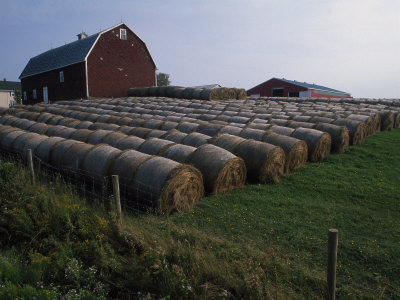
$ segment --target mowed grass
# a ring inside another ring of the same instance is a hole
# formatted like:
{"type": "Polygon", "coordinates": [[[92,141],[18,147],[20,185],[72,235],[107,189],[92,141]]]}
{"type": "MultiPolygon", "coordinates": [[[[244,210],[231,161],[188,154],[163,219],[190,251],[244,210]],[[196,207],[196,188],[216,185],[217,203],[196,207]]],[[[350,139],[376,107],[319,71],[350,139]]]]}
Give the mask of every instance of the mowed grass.
{"type": "Polygon", "coordinates": [[[4,220],[0,217],[0,229],[8,235],[1,239],[0,266],[0,283],[16,296],[29,294],[52,298],[74,294],[90,297],[154,299],[162,298],[181,299],[317,299],[326,298],[327,233],[329,228],[337,228],[339,232],[337,294],[340,299],[400,299],[400,293],[400,166],[400,130],[379,133],[340,155],[331,155],[321,163],[310,163],[305,167],[287,175],[278,183],[270,185],[249,185],[221,195],[204,197],[191,213],[166,216],[125,213],[123,227],[115,226],[115,218],[96,205],[76,197],[66,187],[54,183],[48,186],[32,187],[29,183],[27,173],[11,170],[8,165],[1,165],[2,192],[14,193],[0,202],[4,220]],[[19,269],[32,275],[29,280],[22,280],[19,269]],[[6,270],[11,269],[15,274],[11,277],[6,270]]]}

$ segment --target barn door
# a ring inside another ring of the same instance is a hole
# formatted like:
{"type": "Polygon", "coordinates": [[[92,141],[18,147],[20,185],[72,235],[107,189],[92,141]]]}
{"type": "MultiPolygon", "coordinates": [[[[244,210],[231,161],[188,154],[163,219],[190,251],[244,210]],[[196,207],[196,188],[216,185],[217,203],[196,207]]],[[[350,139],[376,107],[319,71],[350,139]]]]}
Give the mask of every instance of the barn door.
{"type": "Polygon", "coordinates": [[[43,87],[43,99],[44,103],[48,103],[48,87],[43,87]]]}

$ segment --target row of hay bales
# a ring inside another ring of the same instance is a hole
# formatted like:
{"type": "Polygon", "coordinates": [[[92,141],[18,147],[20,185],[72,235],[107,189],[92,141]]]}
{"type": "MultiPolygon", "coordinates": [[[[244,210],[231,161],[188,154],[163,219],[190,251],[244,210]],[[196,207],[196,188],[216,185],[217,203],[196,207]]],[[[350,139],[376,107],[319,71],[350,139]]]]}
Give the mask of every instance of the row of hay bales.
{"type": "Polygon", "coordinates": [[[93,178],[96,182],[101,184],[106,176],[113,174],[120,176],[120,182],[123,186],[123,197],[127,198],[128,204],[138,203],[142,206],[150,207],[160,212],[185,211],[189,210],[201,199],[204,189],[201,173],[195,167],[178,163],[166,158],[146,154],[133,150],[122,151],[106,144],[92,145],[78,141],[55,136],[48,136],[33,132],[29,132],[18,128],[6,125],[0,125],[0,150],[20,154],[26,161],[27,157],[27,150],[31,149],[36,157],[44,163],[52,166],[69,175],[78,173],[81,181],[84,177],[93,178]]]}
{"type": "MultiPolygon", "coordinates": [[[[202,172],[207,192],[216,194],[239,186],[243,184],[245,177],[242,158],[246,166],[248,178],[252,181],[264,183],[276,181],[283,175],[285,164],[285,153],[280,147],[259,141],[250,140],[225,134],[214,137],[212,140],[210,136],[195,132],[189,134],[173,130],[166,131],[140,127],[122,126],[106,123],[83,121],[78,122],[74,121],[63,122],[67,117],[60,119],[58,115],[47,113],[39,113],[10,110],[11,113],[46,123],[37,123],[31,120],[17,118],[10,115],[5,115],[0,118],[0,124],[7,124],[49,135],[55,135],[75,139],[92,144],[105,143],[122,150],[133,149],[149,154],[162,156],[184,163],[192,164],[202,172]],[[239,161],[232,153],[241,158],[239,161]],[[66,125],[55,125],[60,122],[66,125]],[[230,145],[225,142],[231,140],[230,145]],[[198,158],[204,155],[203,159],[198,158]]],[[[299,163],[305,164],[307,152],[305,149],[299,163]]],[[[306,145],[302,146],[306,149],[306,145]]]]}
{"type": "Polygon", "coordinates": [[[165,97],[181,99],[191,99],[208,100],[206,101],[215,100],[223,100],[232,99],[245,100],[247,96],[246,95],[246,91],[243,89],[222,87],[208,88],[194,88],[190,87],[170,86],[155,86],[151,87],[132,88],[128,90],[128,96],[133,97],[165,97]]]}
{"type": "MultiPolygon", "coordinates": [[[[229,126],[225,126],[218,131],[213,124],[180,123],[165,121],[167,122],[152,122],[138,119],[132,120],[135,125],[141,125],[141,123],[146,122],[145,127],[122,126],[110,123],[82,121],[66,117],[60,119],[59,116],[44,112],[40,113],[14,110],[9,110],[8,113],[31,119],[35,117],[36,121],[49,123],[46,127],[42,122],[42,127],[48,128],[50,123],[64,129],[56,133],[63,136],[69,134],[71,130],[57,124],[61,123],[67,126],[75,128],[85,128],[93,130],[99,129],[119,131],[129,135],[147,139],[155,137],[194,147],[198,147],[207,143],[211,143],[219,146],[231,152],[240,157],[245,161],[248,172],[248,176],[250,180],[257,180],[262,183],[277,181],[279,177],[283,174],[283,170],[287,172],[303,166],[307,159],[308,147],[304,141],[294,138],[269,132],[258,130],[245,129],[229,126]],[[219,145],[220,135],[234,134],[238,137],[231,136],[236,142],[240,141],[240,145],[235,142],[235,147],[225,144],[219,145]],[[253,155],[248,155],[253,152],[259,152],[259,156],[253,155]],[[195,125],[195,127],[186,125],[195,125]],[[250,139],[254,141],[246,141],[250,139]]],[[[34,121],[24,120],[26,121],[17,120],[9,115],[4,115],[0,121],[13,124],[24,123],[25,129],[32,124],[35,124],[32,130],[40,130],[34,121]]],[[[50,110],[55,113],[65,113],[65,109],[58,109],[52,106],[50,110]]],[[[107,116],[109,120],[101,119],[107,122],[116,121],[109,115],[102,115],[102,117],[107,116]]],[[[28,106],[25,108],[34,108],[28,106]]],[[[71,110],[70,113],[75,112],[71,110]]]]}

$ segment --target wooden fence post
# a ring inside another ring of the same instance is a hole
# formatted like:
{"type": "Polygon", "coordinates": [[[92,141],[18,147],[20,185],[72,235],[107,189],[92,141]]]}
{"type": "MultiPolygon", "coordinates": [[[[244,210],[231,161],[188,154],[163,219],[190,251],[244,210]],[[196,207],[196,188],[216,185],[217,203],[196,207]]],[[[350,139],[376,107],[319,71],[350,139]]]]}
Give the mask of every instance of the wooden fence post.
{"type": "Polygon", "coordinates": [[[122,214],[120,198],[119,178],[119,176],[117,175],[112,175],[113,186],[113,190],[115,202],[117,217],[117,221],[119,225],[122,225],[122,214]]]}
{"type": "Polygon", "coordinates": [[[32,151],[33,150],[29,149],[27,150],[28,160],[28,161],[30,172],[31,183],[34,184],[35,184],[35,177],[33,165],[32,151]]]}
{"type": "Polygon", "coordinates": [[[327,276],[328,298],[328,300],[335,300],[336,286],[336,276],[337,258],[338,236],[338,230],[336,229],[329,229],[328,238],[328,257],[327,276]]]}

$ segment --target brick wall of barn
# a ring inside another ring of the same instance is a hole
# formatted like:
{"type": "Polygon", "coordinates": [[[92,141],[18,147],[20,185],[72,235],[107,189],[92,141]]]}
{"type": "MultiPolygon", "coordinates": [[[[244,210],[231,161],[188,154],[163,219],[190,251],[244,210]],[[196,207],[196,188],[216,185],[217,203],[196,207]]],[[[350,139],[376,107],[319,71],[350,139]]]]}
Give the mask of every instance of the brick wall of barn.
{"type": "Polygon", "coordinates": [[[48,87],[48,98],[50,102],[60,100],[86,98],[85,69],[85,63],[79,63],[70,66],[36,75],[21,79],[22,93],[22,98],[25,91],[28,99],[22,103],[27,104],[31,104],[41,102],[43,102],[43,87],[48,87]],[[60,82],[60,71],[63,71],[64,77],[64,82],[60,82]],[[33,99],[33,90],[36,90],[37,99],[33,99]]]}
{"type": "Polygon", "coordinates": [[[258,95],[268,97],[273,97],[272,90],[275,88],[283,88],[283,97],[288,97],[290,92],[291,93],[298,93],[302,91],[307,91],[307,88],[306,88],[292,84],[276,79],[273,78],[255,87],[248,90],[247,93],[248,96],[254,95],[258,95]]]}
{"type": "Polygon", "coordinates": [[[125,25],[121,25],[101,35],[91,52],[87,60],[88,74],[89,97],[117,97],[126,96],[129,88],[134,87],[152,86],[156,84],[155,79],[155,66],[145,46],[125,25]],[[127,40],[120,40],[120,29],[123,28],[127,30],[127,40]]]}

